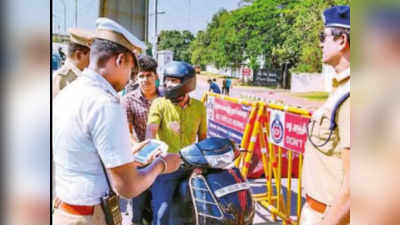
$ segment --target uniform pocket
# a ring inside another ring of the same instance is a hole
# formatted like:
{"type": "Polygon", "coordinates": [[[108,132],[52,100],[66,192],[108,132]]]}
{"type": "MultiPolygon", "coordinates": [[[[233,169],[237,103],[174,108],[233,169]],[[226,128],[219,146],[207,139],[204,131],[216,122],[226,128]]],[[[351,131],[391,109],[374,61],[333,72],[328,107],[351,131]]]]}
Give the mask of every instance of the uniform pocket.
{"type": "Polygon", "coordinates": [[[337,129],[336,129],[332,131],[329,129],[331,124],[330,119],[327,115],[324,114],[317,118],[314,118],[310,125],[310,129],[313,131],[309,134],[311,135],[311,140],[313,144],[317,149],[323,153],[328,155],[332,155],[336,147],[338,142],[337,139],[338,135],[337,134],[337,129]]]}

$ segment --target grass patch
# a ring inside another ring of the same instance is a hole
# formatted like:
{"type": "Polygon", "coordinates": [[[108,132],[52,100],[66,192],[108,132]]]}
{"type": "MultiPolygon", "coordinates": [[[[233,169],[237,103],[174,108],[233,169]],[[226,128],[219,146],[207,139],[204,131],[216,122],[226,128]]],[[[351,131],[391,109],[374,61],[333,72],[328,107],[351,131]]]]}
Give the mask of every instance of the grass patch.
{"type": "Polygon", "coordinates": [[[241,80],[241,81],[238,82],[238,85],[241,86],[254,86],[252,81],[249,81],[245,82],[241,80]]]}
{"type": "Polygon", "coordinates": [[[246,82],[241,80],[237,82],[237,86],[244,87],[249,87],[264,88],[273,89],[277,89],[277,85],[258,85],[252,81],[248,81],[246,82]]]}
{"type": "Polygon", "coordinates": [[[210,79],[214,78],[225,79],[223,78],[228,78],[232,80],[233,79],[238,79],[240,78],[227,76],[223,74],[214,73],[205,71],[201,71],[200,74],[201,75],[203,75],[209,77],[210,79]]]}
{"type": "Polygon", "coordinates": [[[327,92],[302,92],[304,93],[299,93],[291,94],[294,96],[304,98],[315,101],[325,101],[328,97],[329,93],[327,92]]]}

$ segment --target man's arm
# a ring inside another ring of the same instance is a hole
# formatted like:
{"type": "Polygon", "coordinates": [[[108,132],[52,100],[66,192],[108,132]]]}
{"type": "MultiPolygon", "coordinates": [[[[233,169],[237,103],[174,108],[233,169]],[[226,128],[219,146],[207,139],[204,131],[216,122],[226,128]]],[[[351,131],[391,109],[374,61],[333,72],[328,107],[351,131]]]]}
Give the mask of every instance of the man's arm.
{"type": "Polygon", "coordinates": [[[199,128],[198,131],[198,141],[202,141],[203,140],[207,137],[207,119],[206,108],[203,104],[202,106],[201,115],[199,128]]]}
{"type": "Polygon", "coordinates": [[[162,112],[162,102],[158,99],[156,99],[152,104],[149,111],[147,124],[146,131],[146,139],[153,139],[155,138],[158,131],[163,117],[162,112]]]}
{"type": "Polygon", "coordinates": [[[200,133],[198,137],[199,141],[201,141],[207,138],[207,134],[205,133],[201,134],[200,133]]]}
{"type": "Polygon", "coordinates": [[[137,135],[134,129],[133,124],[129,122],[128,127],[129,125],[129,129],[131,141],[133,143],[137,143],[139,142],[139,138],[138,140],[137,135]]]}
{"type": "Polygon", "coordinates": [[[166,155],[165,162],[160,159],[155,160],[149,167],[142,171],[138,171],[136,168],[137,163],[133,161],[133,153],[142,148],[147,142],[144,141],[131,148],[130,138],[127,120],[125,113],[120,105],[115,102],[108,101],[103,104],[98,104],[96,108],[92,108],[94,111],[88,119],[88,124],[93,143],[96,148],[100,158],[107,169],[109,173],[111,182],[116,192],[124,197],[129,198],[136,196],[149,187],[154,181],[157,176],[165,170],[165,172],[171,172],[176,170],[180,163],[178,155],[174,154],[166,155]]]}
{"type": "Polygon", "coordinates": [[[147,167],[143,169],[137,170],[134,162],[122,165],[111,169],[107,169],[110,176],[111,182],[116,192],[120,195],[126,198],[131,198],[135,197],[150,187],[155,180],[158,175],[162,173],[170,173],[178,169],[180,164],[180,158],[178,154],[169,154],[162,158],[166,161],[166,165],[161,159],[157,159],[151,164],[147,167]]]}
{"type": "MultiPolygon", "coordinates": [[[[180,164],[180,156],[177,154],[169,154],[161,158],[158,158],[155,160],[148,166],[142,169],[137,169],[137,165],[142,165],[134,161],[134,162],[129,163],[119,166],[112,168],[107,169],[108,173],[110,177],[113,187],[118,194],[126,198],[132,198],[137,196],[141,193],[149,188],[153,183],[158,175],[162,173],[170,173],[175,171],[179,168],[180,164]]],[[[144,146],[148,143],[148,139],[136,145],[131,150],[133,154],[138,151],[144,146]]]]}
{"type": "Polygon", "coordinates": [[[340,191],[324,219],[321,223],[321,225],[345,225],[349,223],[350,219],[350,162],[350,149],[343,149],[342,152],[342,158],[344,173],[344,178],[342,186],[340,191]]]}
{"type": "Polygon", "coordinates": [[[146,130],[146,139],[153,139],[155,138],[159,128],[159,124],[153,123],[152,124],[148,124],[146,130]]]}

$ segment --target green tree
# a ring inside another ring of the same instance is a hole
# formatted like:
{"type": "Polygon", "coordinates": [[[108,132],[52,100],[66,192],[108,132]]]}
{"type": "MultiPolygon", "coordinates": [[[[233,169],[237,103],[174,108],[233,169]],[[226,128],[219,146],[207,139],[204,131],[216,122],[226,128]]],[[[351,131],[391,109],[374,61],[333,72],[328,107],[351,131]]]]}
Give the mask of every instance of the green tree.
{"type": "Polygon", "coordinates": [[[149,42],[145,42],[147,48],[145,52],[146,54],[152,57],[153,57],[152,50],[153,47],[151,43],[149,42]]]}
{"type": "Polygon", "coordinates": [[[319,47],[319,33],[323,28],[323,19],[321,17],[323,10],[333,5],[349,4],[349,1],[343,0],[303,0],[301,1],[294,1],[287,4],[282,10],[282,26],[285,26],[282,30],[282,37],[283,41],[282,45],[276,47],[276,51],[281,63],[288,62],[293,71],[300,72],[321,72],[321,51],[319,47]]]}
{"type": "Polygon", "coordinates": [[[158,50],[172,50],[174,53],[174,60],[179,61],[183,61],[190,62],[191,58],[190,44],[194,39],[194,38],[193,34],[186,30],[184,31],[171,30],[167,30],[165,31],[161,31],[159,37],[158,50]]]}
{"type": "Polygon", "coordinates": [[[209,45],[210,41],[206,32],[200,30],[197,34],[195,39],[191,42],[190,48],[191,54],[192,52],[191,59],[191,63],[195,65],[199,65],[203,67],[208,64],[210,60],[207,60],[207,46],[209,45]]]}
{"type": "Polygon", "coordinates": [[[213,64],[217,67],[230,67],[237,68],[245,62],[253,69],[259,68],[258,61],[259,57],[263,58],[267,68],[278,72],[282,71],[281,86],[286,88],[288,83],[289,70],[299,72],[319,72],[321,68],[321,51],[319,45],[318,34],[324,28],[321,16],[323,10],[330,6],[335,5],[349,4],[350,0],[255,0],[253,1],[245,1],[253,4],[233,11],[221,10],[214,15],[206,30],[198,33],[190,48],[192,52],[192,62],[198,64],[213,64]]]}

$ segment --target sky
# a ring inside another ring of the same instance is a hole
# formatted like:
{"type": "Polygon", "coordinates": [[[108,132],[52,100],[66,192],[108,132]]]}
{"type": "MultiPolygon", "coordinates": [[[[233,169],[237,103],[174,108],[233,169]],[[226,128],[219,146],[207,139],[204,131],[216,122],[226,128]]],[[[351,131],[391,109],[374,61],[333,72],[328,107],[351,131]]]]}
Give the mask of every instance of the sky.
{"type": "MultiPolygon", "coordinates": [[[[238,8],[238,4],[240,0],[160,0],[158,5],[159,11],[165,11],[165,14],[159,15],[158,20],[158,30],[188,30],[195,34],[200,30],[205,30],[208,22],[210,22],[214,14],[221,9],[224,8],[228,10],[233,10],[238,8]]],[[[150,25],[154,25],[153,18],[150,18],[150,23],[149,29],[154,30],[154,27],[150,25]]],[[[154,9],[150,3],[150,11],[154,13],[154,9]]]]}
{"type": "MultiPolygon", "coordinates": [[[[64,24],[64,15],[66,15],[66,31],[67,29],[74,26],[75,22],[74,20],[75,16],[75,0],[52,0],[53,4],[52,14],[53,22],[53,33],[65,33],[64,24]]],[[[98,16],[99,8],[99,0],[78,0],[78,27],[85,28],[91,30],[95,30],[95,21],[98,16]]]]}
{"type": "MultiPolygon", "coordinates": [[[[218,11],[223,8],[229,10],[233,10],[238,8],[240,0],[158,0],[158,11],[164,11],[165,13],[158,16],[158,33],[162,30],[188,30],[195,34],[200,30],[206,29],[207,23],[211,21],[212,16],[218,11]]],[[[58,33],[64,33],[64,6],[63,2],[65,2],[66,14],[67,15],[66,22],[67,29],[74,25],[75,5],[75,0],[53,0],[53,6],[52,14],[53,20],[53,32],[58,33]]],[[[95,30],[95,21],[98,15],[99,7],[99,0],[78,0],[78,27],[95,30]]],[[[150,16],[149,21],[150,41],[154,35],[154,16],[150,16]]],[[[154,0],[150,0],[149,10],[152,15],[154,12],[154,0]]]]}

